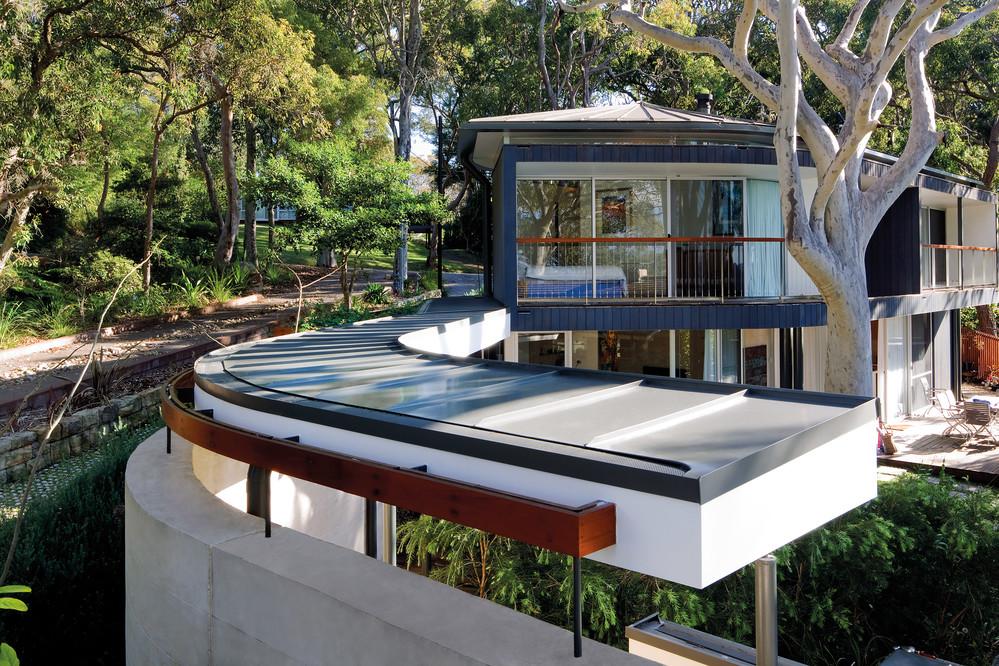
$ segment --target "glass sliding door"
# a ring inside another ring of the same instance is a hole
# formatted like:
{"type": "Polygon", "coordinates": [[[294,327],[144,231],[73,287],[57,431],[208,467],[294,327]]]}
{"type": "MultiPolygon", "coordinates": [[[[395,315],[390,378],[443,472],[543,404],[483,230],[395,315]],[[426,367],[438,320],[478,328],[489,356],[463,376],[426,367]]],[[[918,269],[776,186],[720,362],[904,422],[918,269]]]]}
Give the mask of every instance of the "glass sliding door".
{"type": "Polygon", "coordinates": [[[544,365],[565,366],[565,333],[523,333],[518,335],[518,362],[544,365]]]}
{"type": "Polygon", "coordinates": [[[906,342],[906,320],[903,316],[884,320],[886,361],[885,378],[884,416],[885,420],[896,420],[906,414],[908,410],[908,402],[907,397],[908,389],[907,378],[908,352],[906,342]]]}
{"type": "Polygon", "coordinates": [[[933,375],[932,330],[930,313],[911,316],[910,349],[911,353],[910,388],[910,395],[909,414],[929,405],[929,397],[934,386],[933,375]]]}
{"type": "Polygon", "coordinates": [[[577,240],[592,237],[592,181],[588,179],[574,180],[517,180],[517,238],[537,241],[518,245],[517,268],[517,289],[519,298],[587,298],[593,296],[593,244],[577,240]]]}
{"type": "Polygon", "coordinates": [[[668,181],[664,180],[595,180],[595,237],[599,239],[620,239],[620,243],[605,241],[595,243],[596,266],[595,271],[599,296],[601,291],[615,294],[622,289],[628,298],[664,298],[668,296],[668,275],[667,244],[653,240],[665,238],[667,234],[668,181]],[[623,281],[623,289],[617,285],[623,281]]]}
{"type": "Polygon", "coordinates": [[[684,180],[670,180],[670,234],[681,240],[671,243],[673,272],[674,277],[672,295],[679,298],[738,298],[744,295],[743,276],[744,259],[742,243],[717,240],[721,237],[735,237],[744,236],[743,180],[684,180]]]}
{"type": "Polygon", "coordinates": [[[675,377],[735,383],[741,382],[741,331],[734,330],[679,330],[675,332],[675,347],[676,368],[675,377]]]}

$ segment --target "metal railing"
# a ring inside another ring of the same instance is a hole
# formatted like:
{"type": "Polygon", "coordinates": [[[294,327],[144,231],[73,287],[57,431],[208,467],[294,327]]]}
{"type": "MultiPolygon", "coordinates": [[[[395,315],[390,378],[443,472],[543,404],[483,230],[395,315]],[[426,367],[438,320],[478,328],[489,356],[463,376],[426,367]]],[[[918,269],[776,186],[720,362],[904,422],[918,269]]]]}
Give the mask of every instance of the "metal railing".
{"type": "Polygon", "coordinates": [[[640,238],[600,237],[590,238],[570,237],[560,238],[545,237],[541,238],[518,238],[518,261],[517,288],[519,301],[652,302],[695,300],[776,299],[785,295],[785,255],[782,238],[758,237],[656,237],[640,238]]]}
{"type": "Polygon", "coordinates": [[[983,286],[993,286],[997,284],[997,261],[996,248],[939,244],[921,244],[921,285],[924,290],[945,289],[958,289],[983,286]]]}

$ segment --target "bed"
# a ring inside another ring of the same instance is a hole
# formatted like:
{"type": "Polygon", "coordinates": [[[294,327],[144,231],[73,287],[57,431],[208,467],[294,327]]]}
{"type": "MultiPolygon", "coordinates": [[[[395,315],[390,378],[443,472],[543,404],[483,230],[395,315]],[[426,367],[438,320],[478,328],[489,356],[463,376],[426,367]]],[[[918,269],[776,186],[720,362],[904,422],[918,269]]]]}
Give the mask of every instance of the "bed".
{"type": "Polygon", "coordinates": [[[539,267],[527,267],[524,273],[521,291],[523,296],[529,298],[550,298],[554,299],[569,298],[623,298],[628,296],[627,281],[624,271],[619,266],[596,266],[595,269],[589,266],[541,266],[539,267]]]}

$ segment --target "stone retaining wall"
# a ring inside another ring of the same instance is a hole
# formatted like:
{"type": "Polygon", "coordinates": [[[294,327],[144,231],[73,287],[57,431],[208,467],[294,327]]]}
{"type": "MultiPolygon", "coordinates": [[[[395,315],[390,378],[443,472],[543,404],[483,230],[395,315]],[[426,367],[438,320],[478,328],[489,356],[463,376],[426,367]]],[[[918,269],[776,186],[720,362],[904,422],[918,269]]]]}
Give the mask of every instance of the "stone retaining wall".
{"type": "MultiPolygon", "coordinates": [[[[140,426],[148,423],[159,414],[159,397],[158,388],[152,388],[137,394],[117,398],[104,405],[75,412],[65,417],[54,432],[43,454],[41,468],[45,468],[59,461],[97,447],[102,439],[110,432],[124,426],[140,426]]],[[[0,437],[0,483],[19,480],[27,477],[30,462],[36,453],[48,427],[47,423],[34,428],[0,437]]]]}

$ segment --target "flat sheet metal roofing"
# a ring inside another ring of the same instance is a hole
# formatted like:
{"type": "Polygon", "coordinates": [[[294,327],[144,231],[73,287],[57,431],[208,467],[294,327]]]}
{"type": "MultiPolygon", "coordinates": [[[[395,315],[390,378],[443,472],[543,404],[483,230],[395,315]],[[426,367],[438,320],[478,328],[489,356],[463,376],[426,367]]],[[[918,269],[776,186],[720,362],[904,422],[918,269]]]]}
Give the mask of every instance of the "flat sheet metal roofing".
{"type": "Polygon", "coordinates": [[[636,123],[701,123],[715,125],[740,125],[773,127],[769,124],[742,119],[697,112],[674,109],[642,101],[629,104],[602,106],[477,118],[468,121],[469,125],[501,123],[592,123],[636,123]]]}
{"type": "Polygon", "coordinates": [[[432,301],[423,313],[243,344],[204,356],[196,365],[199,386],[207,392],[252,409],[380,435],[456,452],[615,484],[702,503],[870,420],[870,399],[697,381],[453,357],[411,350],[398,341],[401,335],[463,319],[474,322],[500,306],[487,298],[456,298],[432,301]]]}

